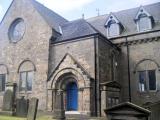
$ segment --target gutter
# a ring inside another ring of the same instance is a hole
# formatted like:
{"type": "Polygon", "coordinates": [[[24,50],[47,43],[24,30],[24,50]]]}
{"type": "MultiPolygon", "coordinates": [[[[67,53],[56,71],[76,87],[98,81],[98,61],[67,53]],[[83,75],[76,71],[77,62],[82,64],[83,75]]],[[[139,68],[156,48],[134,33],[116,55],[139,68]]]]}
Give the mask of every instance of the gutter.
{"type": "Polygon", "coordinates": [[[128,44],[128,40],[127,37],[125,37],[126,39],[127,53],[127,61],[128,75],[128,80],[129,94],[129,102],[131,102],[132,101],[131,96],[131,85],[130,72],[130,59],[129,61],[130,53],[130,49],[128,44]]]}
{"type": "Polygon", "coordinates": [[[125,38],[123,37],[127,38],[125,37],[131,37],[137,35],[142,35],[148,33],[159,32],[160,30],[158,29],[159,30],[155,30],[142,32],[132,34],[119,36],[111,38],[108,38],[108,40],[112,41],[113,39],[113,41],[120,38],[125,38]]]}
{"type": "Polygon", "coordinates": [[[59,41],[52,41],[51,44],[52,45],[63,43],[69,42],[80,41],[83,39],[81,38],[91,37],[96,36],[96,35],[102,38],[106,43],[110,45],[117,50],[120,51],[120,48],[118,47],[108,39],[102,34],[99,32],[100,33],[96,33],[82,36],[72,38],[59,41]]]}
{"type": "Polygon", "coordinates": [[[95,100],[96,106],[95,105],[96,109],[95,107],[96,111],[96,116],[101,116],[101,95],[100,88],[99,73],[99,48],[98,43],[99,35],[95,36],[94,42],[96,43],[94,43],[95,47],[95,92],[96,102],[95,100]]]}
{"type": "Polygon", "coordinates": [[[97,109],[97,52],[96,48],[97,50],[96,44],[96,40],[97,36],[95,36],[94,39],[94,46],[95,60],[95,87],[94,85],[95,89],[94,88],[95,96],[94,100],[95,98],[95,115],[96,117],[98,112],[97,109]]]}

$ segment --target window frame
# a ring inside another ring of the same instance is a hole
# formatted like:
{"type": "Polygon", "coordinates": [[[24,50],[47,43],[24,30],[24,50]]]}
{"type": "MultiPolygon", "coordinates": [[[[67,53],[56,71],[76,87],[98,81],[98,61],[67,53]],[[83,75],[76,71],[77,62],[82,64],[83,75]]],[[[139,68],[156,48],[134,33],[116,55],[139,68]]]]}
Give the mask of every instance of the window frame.
{"type": "Polygon", "coordinates": [[[6,88],[7,76],[7,74],[5,73],[1,74],[0,75],[5,75],[5,79],[4,88],[4,92],[3,90],[1,91],[0,92],[1,93],[5,92],[6,88]]]}
{"type": "Polygon", "coordinates": [[[117,21],[111,20],[108,22],[107,31],[107,36],[110,37],[115,37],[120,35],[120,27],[118,23],[115,22],[117,21]],[[111,33],[110,30],[112,25],[116,25],[116,33],[118,34],[109,34],[111,33]]]}
{"type": "Polygon", "coordinates": [[[148,87],[147,84],[147,79],[146,78],[147,78],[146,74],[146,70],[141,70],[143,71],[138,71],[138,88],[140,92],[145,92],[146,92],[148,87]],[[145,72],[145,86],[143,87],[145,87],[144,91],[141,90],[143,89],[140,89],[140,74],[141,72],[145,72]]]}
{"type": "Polygon", "coordinates": [[[156,70],[148,70],[148,84],[149,90],[150,92],[154,92],[157,91],[157,81],[156,74],[156,70]],[[149,71],[154,71],[155,79],[155,88],[156,86],[155,90],[150,90],[150,85],[149,81],[150,83],[149,75],[149,71]]]}
{"type": "Polygon", "coordinates": [[[33,88],[34,75],[34,70],[31,70],[27,71],[20,71],[19,74],[19,92],[32,92],[33,88]],[[27,88],[28,74],[30,72],[32,72],[33,74],[32,83],[31,90],[28,90],[27,88]],[[25,82],[25,89],[23,90],[20,89],[22,88],[21,85],[22,85],[21,80],[22,82],[21,75],[22,73],[26,73],[25,79],[26,77],[25,82]]]}
{"type": "Polygon", "coordinates": [[[140,13],[138,17],[137,24],[138,32],[143,32],[148,31],[152,29],[152,23],[151,18],[146,15],[145,13],[141,13],[141,15],[140,13]],[[144,18],[147,18],[148,19],[146,23],[145,21],[145,26],[147,25],[149,26],[145,27],[145,29],[142,29],[140,28],[141,24],[140,20],[144,18]],[[143,14],[144,14],[144,15],[143,16],[143,14]],[[146,30],[146,28],[147,28],[147,29],[146,30]]]}
{"type": "Polygon", "coordinates": [[[157,82],[156,73],[156,69],[153,69],[149,70],[144,70],[138,71],[138,88],[139,92],[142,92],[141,93],[149,91],[150,92],[156,92],[157,90],[157,82]],[[140,90],[139,85],[140,79],[139,78],[140,72],[145,72],[145,79],[146,87],[145,91],[142,91],[140,90]],[[149,71],[154,71],[155,75],[155,81],[156,89],[154,90],[150,90],[150,86],[149,81],[150,81],[149,76],[149,71]]]}

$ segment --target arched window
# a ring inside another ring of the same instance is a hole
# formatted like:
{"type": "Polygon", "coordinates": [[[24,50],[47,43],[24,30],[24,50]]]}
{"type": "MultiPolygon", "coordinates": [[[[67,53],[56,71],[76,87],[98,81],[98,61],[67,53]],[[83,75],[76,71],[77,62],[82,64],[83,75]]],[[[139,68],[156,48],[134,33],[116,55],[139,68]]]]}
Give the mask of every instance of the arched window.
{"type": "Polygon", "coordinates": [[[152,16],[142,7],[141,7],[137,15],[136,16],[135,20],[136,22],[138,31],[141,32],[146,31],[152,29],[152,16]]]}
{"type": "Polygon", "coordinates": [[[19,85],[19,90],[22,91],[32,91],[32,85],[34,78],[34,71],[36,70],[35,67],[35,66],[31,61],[27,60],[25,61],[23,61],[20,65],[18,71],[20,76],[19,85]]]}
{"type": "Polygon", "coordinates": [[[5,90],[5,88],[6,86],[5,87],[7,78],[8,71],[7,67],[3,64],[0,64],[0,92],[6,91],[5,90]]]}
{"type": "Polygon", "coordinates": [[[157,88],[159,85],[157,78],[158,74],[159,74],[159,70],[157,65],[154,61],[147,59],[148,60],[143,60],[138,63],[136,67],[136,71],[138,78],[138,87],[140,92],[150,91],[154,91],[158,89],[157,88]]]}

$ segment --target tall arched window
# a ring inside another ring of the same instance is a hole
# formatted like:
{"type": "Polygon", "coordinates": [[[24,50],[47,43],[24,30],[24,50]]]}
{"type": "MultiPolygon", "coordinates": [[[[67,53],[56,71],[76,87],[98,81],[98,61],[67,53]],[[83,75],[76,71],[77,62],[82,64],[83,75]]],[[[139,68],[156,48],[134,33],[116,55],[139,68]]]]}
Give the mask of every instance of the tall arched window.
{"type": "Polygon", "coordinates": [[[20,78],[19,81],[19,91],[32,91],[32,84],[34,79],[34,75],[35,67],[33,63],[31,61],[27,60],[28,61],[23,61],[20,65],[18,70],[20,78]]]}
{"type": "Polygon", "coordinates": [[[158,89],[157,88],[159,85],[159,80],[158,82],[157,77],[159,73],[159,69],[157,65],[154,61],[147,59],[148,60],[144,60],[138,63],[136,67],[136,71],[138,78],[138,87],[140,92],[150,91],[154,91],[158,89]]]}
{"type": "Polygon", "coordinates": [[[0,92],[6,91],[5,90],[7,79],[8,69],[7,68],[4,64],[0,64],[0,92]]]}

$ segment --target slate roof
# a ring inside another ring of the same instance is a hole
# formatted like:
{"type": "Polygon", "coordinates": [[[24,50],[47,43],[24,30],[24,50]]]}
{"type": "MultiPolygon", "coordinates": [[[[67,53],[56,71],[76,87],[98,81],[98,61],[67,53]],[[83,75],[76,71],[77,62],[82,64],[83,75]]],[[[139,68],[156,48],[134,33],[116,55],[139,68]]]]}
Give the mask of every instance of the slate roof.
{"type": "Polygon", "coordinates": [[[83,19],[79,19],[77,20],[71,21],[66,23],[62,25],[61,26],[62,34],[60,38],[56,40],[58,41],[56,42],[61,41],[68,40],[81,37],[89,35],[97,34],[99,32],[97,31],[90,25],[86,22],[87,21],[83,19]]]}
{"type": "MultiPolygon", "coordinates": [[[[108,14],[103,15],[87,19],[88,20],[80,19],[72,21],[67,21],[67,20],[51,10],[39,3],[34,0],[32,0],[32,2],[34,6],[46,21],[53,29],[62,34],[61,35],[58,39],[57,38],[54,42],[64,41],[91,35],[99,33],[107,37],[107,31],[105,25],[106,22],[109,16],[108,14]]],[[[117,12],[112,13],[120,22],[123,26],[124,28],[122,32],[118,37],[120,36],[124,36],[129,35],[136,34],[138,33],[137,28],[137,26],[134,20],[140,8],[141,7],[136,7],[138,8],[134,8],[117,12]]],[[[146,11],[153,16],[155,23],[152,30],[150,31],[159,30],[160,30],[160,2],[157,3],[144,6],[143,6],[146,11]]]]}
{"type": "Polygon", "coordinates": [[[67,40],[71,39],[85,36],[94,34],[99,33],[96,30],[83,19],[80,19],[72,21],[68,21],[64,18],[59,15],[53,11],[47,8],[46,7],[35,0],[31,0],[33,5],[51,27],[59,33],[61,33],[61,38],[60,36],[57,40],[56,38],[56,42],[67,40]]]}
{"type": "Polygon", "coordinates": [[[40,3],[35,0],[31,0],[31,1],[33,5],[40,14],[50,26],[51,27],[55,30],[55,31],[60,32],[59,29],[59,25],[61,25],[69,21],[67,20],[53,11],[49,9],[40,3]]]}
{"type": "MultiPolygon", "coordinates": [[[[136,16],[136,14],[137,14],[140,7],[136,7],[138,8],[134,8],[130,9],[117,12],[113,12],[113,13],[117,18],[123,26],[124,28],[124,29],[120,35],[121,36],[136,34],[138,31],[137,32],[137,27],[135,22],[134,20],[136,16]]],[[[143,6],[146,11],[153,16],[155,23],[155,25],[154,25],[152,30],[150,31],[159,30],[160,30],[160,2],[152,4],[149,5],[143,6]]],[[[105,27],[104,26],[109,16],[108,14],[104,15],[103,15],[87,19],[87,23],[88,22],[95,28],[99,31],[105,36],[107,37],[107,32],[105,27]]]]}

